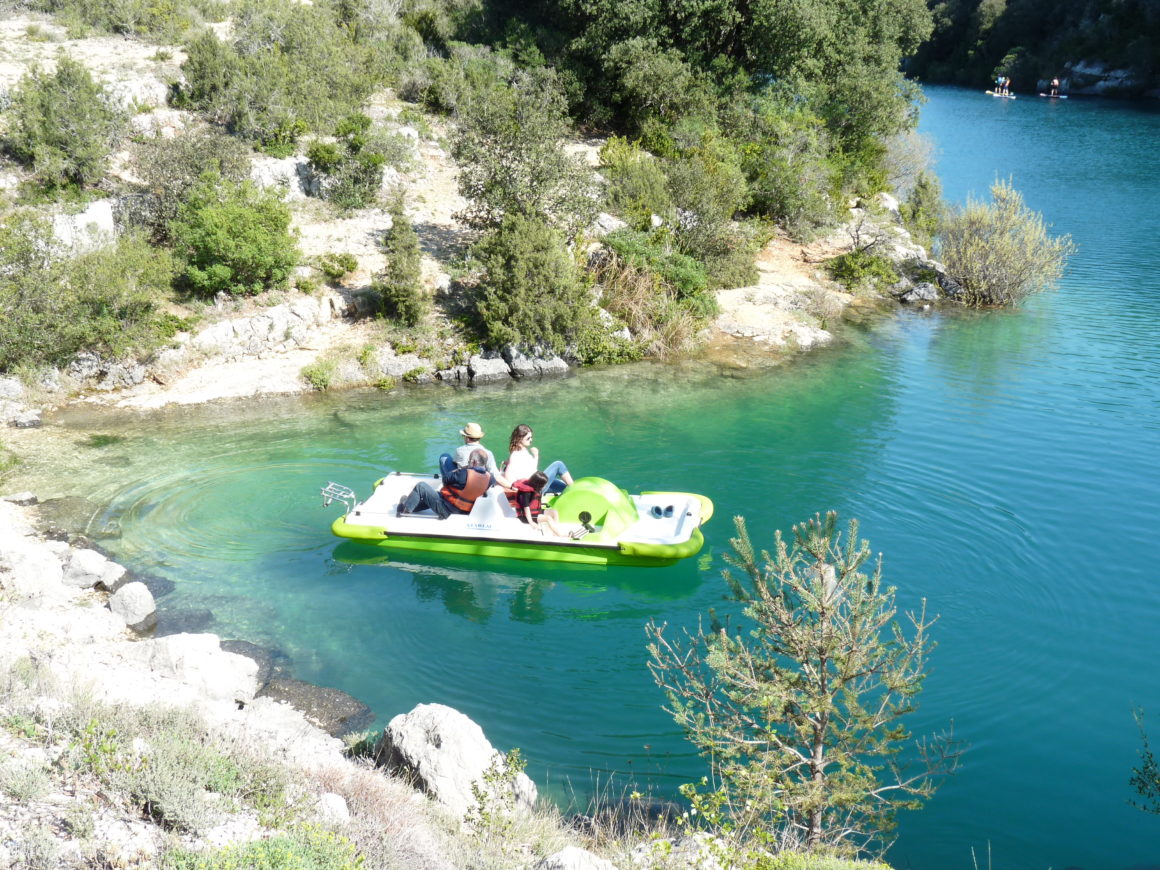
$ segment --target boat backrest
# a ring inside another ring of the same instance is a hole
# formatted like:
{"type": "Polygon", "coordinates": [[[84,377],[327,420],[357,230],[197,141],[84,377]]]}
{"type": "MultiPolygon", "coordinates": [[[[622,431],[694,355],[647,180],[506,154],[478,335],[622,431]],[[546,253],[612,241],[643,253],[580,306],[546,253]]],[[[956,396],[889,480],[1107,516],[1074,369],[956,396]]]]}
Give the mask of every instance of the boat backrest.
{"type": "Polygon", "coordinates": [[[517,515],[515,510],[511,505],[502,487],[497,485],[492,487],[482,496],[476,500],[468,517],[468,528],[489,529],[508,519],[515,519],[517,515]]]}

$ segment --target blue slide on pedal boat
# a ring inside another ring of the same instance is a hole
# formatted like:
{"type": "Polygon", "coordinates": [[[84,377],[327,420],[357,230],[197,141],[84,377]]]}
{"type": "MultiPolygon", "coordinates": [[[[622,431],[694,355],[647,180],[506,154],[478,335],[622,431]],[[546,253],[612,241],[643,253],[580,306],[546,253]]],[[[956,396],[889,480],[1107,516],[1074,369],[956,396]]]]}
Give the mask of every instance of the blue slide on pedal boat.
{"type": "Polygon", "coordinates": [[[561,494],[545,498],[545,506],[558,511],[562,537],[520,521],[501,487],[495,486],[477,500],[469,514],[453,514],[443,521],[427,511],[399,516],[398,504],[419,481],[440,488],[440,475],[395,472],[376,482],[372,494],[361,503],[350,488],[330,482],[322,491],[325,506],[340,500],[347,511],[332,523],[332,532],[339,537],[387,549],[466,554],[479,556],[606,565],[664,566],[697,554],[704,544],[700,526],[713,515],[712,501],[695,493],[647,492],[632,496],[605,479],[592,477],[578,479],[561,494]]]}

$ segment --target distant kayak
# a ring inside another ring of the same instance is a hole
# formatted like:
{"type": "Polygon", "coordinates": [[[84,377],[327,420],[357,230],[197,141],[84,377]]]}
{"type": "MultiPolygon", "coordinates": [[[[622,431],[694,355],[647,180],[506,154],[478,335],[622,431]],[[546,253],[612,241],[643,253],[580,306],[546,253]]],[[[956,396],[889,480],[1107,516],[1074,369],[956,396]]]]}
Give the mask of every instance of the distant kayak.
{"type": "Polygon", "coordinates": [[[1010,94],[1003,94],[987,90],[985,93],[994,97],[1006,99],[1016,99],[1016,95],[1010,94]]]}
{"type": "Polygon", "coordinates": [[[1066,99],[1069,97],[1067,95],[1039,93],[1039,96],[1051,99],[1066,99]]]}

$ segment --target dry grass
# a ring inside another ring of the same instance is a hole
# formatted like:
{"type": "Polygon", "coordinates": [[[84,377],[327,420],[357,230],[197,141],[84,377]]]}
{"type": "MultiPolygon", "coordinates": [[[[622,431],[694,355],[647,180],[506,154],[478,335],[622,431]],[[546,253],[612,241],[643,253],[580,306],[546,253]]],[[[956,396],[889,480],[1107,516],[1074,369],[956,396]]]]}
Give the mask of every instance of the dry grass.
{"type": "Polygon", "coordinates": [[[664,359],[676,356],[696,345],[701,328],[699,321],[689,310],[679,304],[672,292],[656,274],[649,269],[631,264],[611,253],[595,271],[595,279],[603,288],[602,307],[622,320],[639,340],[648,356],[664,359]]]}

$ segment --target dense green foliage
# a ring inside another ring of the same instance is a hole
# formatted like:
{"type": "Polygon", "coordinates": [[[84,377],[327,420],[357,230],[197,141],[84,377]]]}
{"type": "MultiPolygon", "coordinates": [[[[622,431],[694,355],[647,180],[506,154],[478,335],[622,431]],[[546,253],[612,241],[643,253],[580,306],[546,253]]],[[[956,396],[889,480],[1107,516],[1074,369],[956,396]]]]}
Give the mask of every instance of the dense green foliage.
{"type": "Polygon", "coordinates": [[[155,0],[29,0],[27,5],[36,10],[55,14],[74,31],[89,27],[106,32],[147,37],[168,42],[179,41],[205,20],[215,20],[223,11],[223,6],[215,0],[164,0],[160,3],[155,0]]]}
{"type": "Polygon", "coordinates": [[[805,850],[852,854],[875,844],[883,846],[900,808],[915,808],[934,791],[936,776],[954,765],[946,744],[937,742],[913,772],[904,770],[901,752],[910,737],[901,720],[915,709],[931,644],[926,631],[931,621],[921,612],[897,621],[893,588],[882,585],[880,560],[870,575],[861,571],[872,555],[867,541],[858,541],[856,524],[851,523],[844,541],[832,512],[794,527],[792,546],[777,533],[773,552],[755,552],[743,520],[738,517],[725,577],[733,600],[743,605],[744,627],[735,629],[712,613],[712,626],[673,640],[663,625],[649,624],[651,670],[665,692],[674,718],[713,766],[713,787],[707,793],[690,786],[685,795],[726,829],[762,833],[769,843],[799,843],[805,850]]]}
{"type": "Polygon", "coordinates": [[[1145,728],[1143,709],[1138,708],[1133,711],[1140,733],[1142,744],[1139,752],[1140,762],[1138,767],[1134,767],[1130,782],[1139,799],[1131,801],[1134,806],[1146,812],[1160,815],[1160,764],[1151,746],[1148,733],[1145,728]]]}
{"type": "Polygon", "coordinates": [[[898,273],[889,259],[865,249],[856,249],[827,261],[826,269],[829,276],[853,292],[869,287],[886,286],[896,283],[899,279],[898,273]]]}
{"type": "Polygon", "coordinates": [[[355,113],[339,123],[334,132],[336,142],[316,141],[309,146],[307,153],[310,169],[318,182],[321,196],[342,209],[365,208],[378,200],[383,178],[383,167],[388,164],[387,143],[383,138],[374,136],[371,131],[371,119],[362,113],[355,113]]]}
{"type": "Polygon", "coordinates": [[[190,291],[198,295],[211,297],[217,294],[248,295],[285,287],[298,258],[295,241],[290,232],[290,212],[275,192],[258,190],[250,181],[231,182],[214,173],[206,173],[190,191],[170,229],[177,250],[185,259],[184,279],[190,291]]]}
{"type": "Polygon", "coordinates": [[[1149,0],[927,0],[934,14],[935,26],[931,40],[920,48],[908,69],[923,78],[980,86],[990,83],[1000,72],[1013,78],[1016,90],[1031,90],[1054,77],[1066,76],[1065,63],[1082,61],[1102,62],[1112,69],[1126,69],[1138,80],[1128,93],[1141,93],[1156,86],[1160,72],[1160,6],[1149,0]]]}
{"type": "Polygon", "coordinates": [[[516,74],[511,84],[497,84],[473,95],[460,107],[458,132],[453,143],[453,155],[462,165],[459,182],[460,192],[470,203],[461,217],[470,227],[497,228],[509,215],[552,224],[564,230],[570,239],[590,224],[596,213],[597,205],[590,172],[581,161],[564,153],[561,141],[568,131],[566,104],[555,77],[547,68],[530,72],[516,74]]]}
{"type": "Polygon", "coordinates": [[[961,302],[974,307],[998,306],[1016,304],[1028,296],[1053,286],[1063,274],[1068,259],[1075,249],[1070,236],[1051,237],[1041,215],[1026,207],[1021,195],[1006,181],[998,180],[992,186],[990,203],[970,198],[965,207],[955,210],[946,220],[939,238],[938,255],[950,274],[962,287],[961,302]]]}
{"type": "Polygon", "coordinates": [[[88,186],[100,179],[110,154],[121,134],[125,120],[124,113],[113,105],[104,89],[79,62],[62,55],[57,62],[55,71],[49,74],[35,68],[23,78],[13,94],[6,144],[13,157],[31,167],[39,182],[48,187],[88,186]]]}
{"type": "Polygon", "coordinates": [[[484,270],[475,301],[485,339],[492,348],[509,345],[538,346],[561,351],[592,322],[594,312],[589,289],[581,281],[576,267],[566,247],[562,233],[537,218],[516,213],[505,217],[499,227],[488,234],[476,245],[476,254],[484,270]]]}
{"type": "Polygon", "coordinates": [[[166,252],[153,249],[140,236],[123,236],[116,244],[77,253],[57,250],[49,225],[22,212],[11,215],[0,225],[0,371],[10,371],[23,366],[62,365],[80,351],[89,350],[114,359],[132,350],[147,350],[171,335],[156,306],[168,291],[174,268],[166,252]]]}
{"type": "Polygon", "coordinates": [[[381,246],[387,260],[384,270],[375,279],[372,289],[380,295],[382,315],[407,326],[419,325],[428,312],[430,304],[421,284],[421,252],[418,234],[398,203],[392,210],[392,226],[384,235],[381,246]]]}
{"type": "Polygon", "coordinates": [[[172,138],[156,137],[141,142],[135,154],[135,172],[143,180],[148,199],[138,216],[139,220],[150,228],[156,241],[163,242],[169,239],[169,224],[176,218],[180,206],[205,172],[215,173],[227,181],[239,183],[248,177],[250,168],[250,150],[243,142],[214,129],[198,128],[172,138]]]}
{"type": "Polygon", "coordinates": [[[358,870],[363,864],[351,843],[343,837],[312,825],[297,826],[288,834],[208,851],[173,850],[166,854],[162,865],[165,870],[358,870]]]}
{"type": "Polygon", "coordinates": [[[205,112],[211,120],[279,155],[290,153],[298,136],[308,131],[329,132],[342,119],[358,111],[363,101],[382,80],[383,71],[370,47],[353,39],[350,30],[326,5],[245,1],[237,14],[233,42],[223,42],[208,29],[189,44],[183,70],[186,82],[177,90],[177,103],[205,112]]]}

